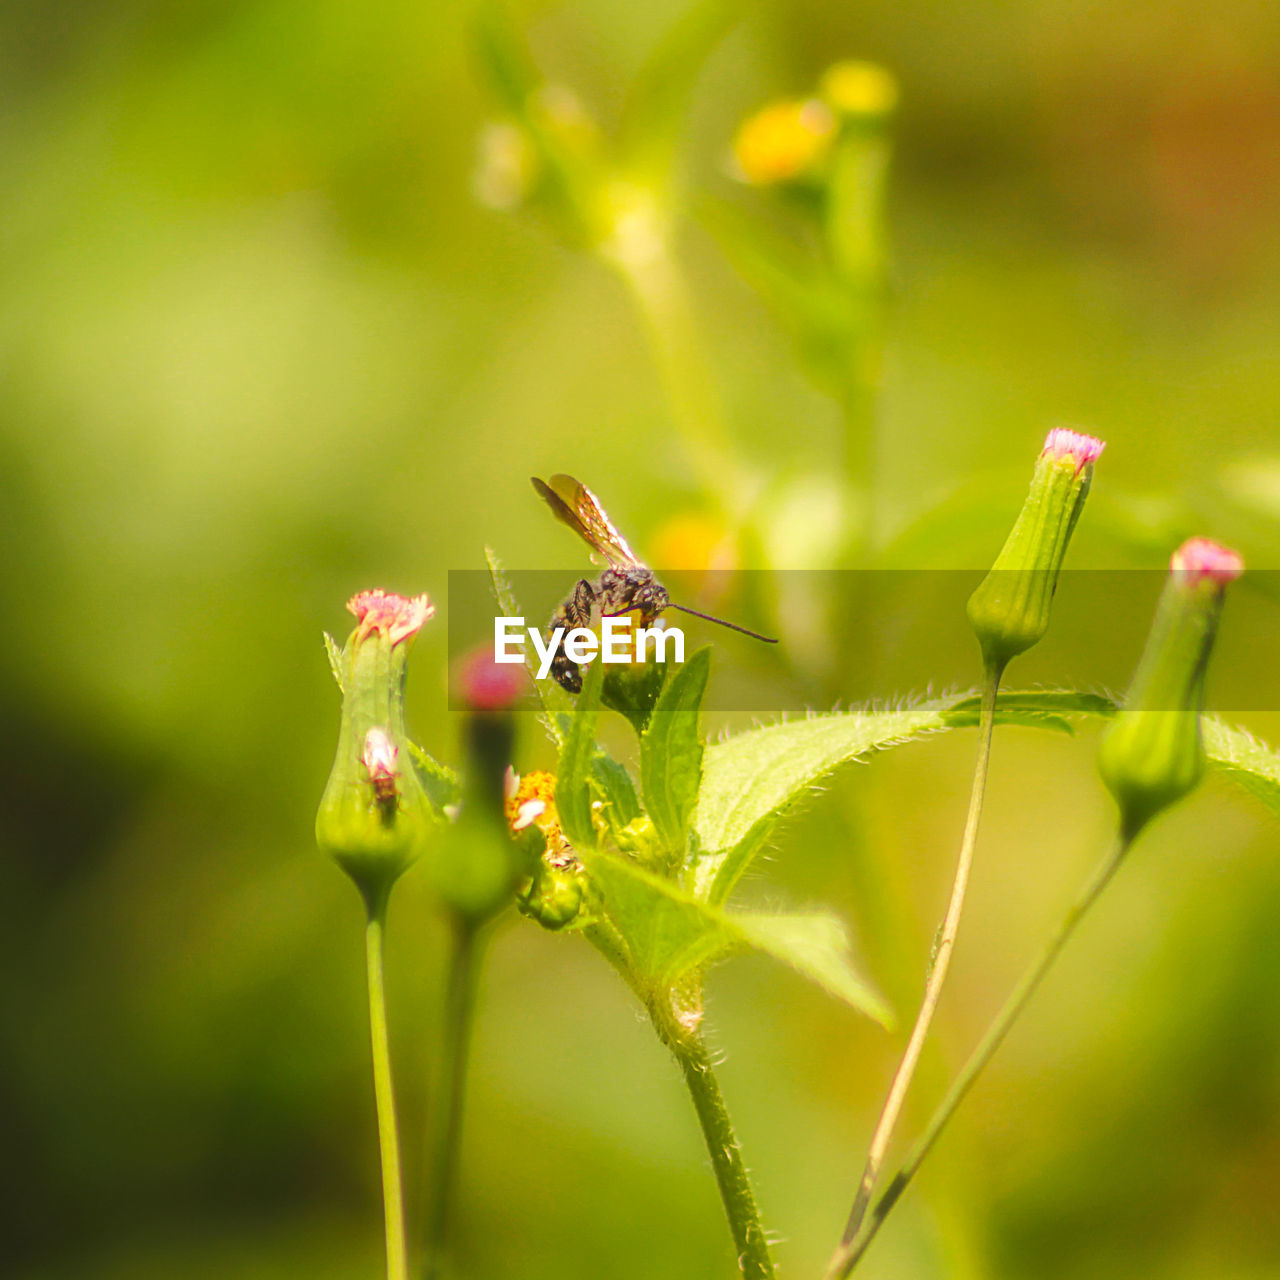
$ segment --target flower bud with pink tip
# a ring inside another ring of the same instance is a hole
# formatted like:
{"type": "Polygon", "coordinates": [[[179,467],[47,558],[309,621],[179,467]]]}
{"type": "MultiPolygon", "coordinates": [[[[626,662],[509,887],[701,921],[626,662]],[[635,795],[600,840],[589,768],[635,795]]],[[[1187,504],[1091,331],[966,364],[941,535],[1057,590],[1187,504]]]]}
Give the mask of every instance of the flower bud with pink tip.
{"type": "Polygon", "coordinates": [[[1099,765],[1104,780],[1119,805],[1123,836],[1131,840],[1153,817],[1194,789],[1205,770],[1205,757],[1200,722],[1206,672],[1227,585],[1241,575],[1244,565],[1238,553],[1209,540],[1197,537],[1183,544],[1173,555],[1148,641],[1122,708],[1100,745],[1099,765]]]}
{"type": "Polygon", "coordinates": [[[455,681],[456,698],[466,708],[461,727],[466,756],[462,801],[459,816],[425,866],[440,899],[461,919],[476,925],[494,915],[514,899],[517,886],[529,873],[543,841],[512,841],[507,819],[507,792],[515,741],[515,707],[528,688],[525,669],[495,662],[491,648],[469,654],[458,666],[455,681]]]}
{"type": "Polygon", "coordinates": [[[1050,430],[1034,471],[1028,497],[990,572],[968,601],[967,614],[977,636],[988,668],[1000,673],[1010,660],[1038,643],[1048,627],[1051,605],[1072,533],[1079,518],[1091,484],[1095,462],[1106,445],[1092,436],[1065,429],[1050,430]]]}
{"type": "Polygon", "coordinates": [[[344,697],[336,758],[317,813],[316,836],[320,848],[335,858],[370,902],[383,895],[418,853],[435,817],[415,770],[400,765],[409,758],[403,703],[407,656],[411,641],[435,611],[426,595],[409,598],[374,589],[354,596],[347,605],[358,621],[343,650],[330,652],[344,697]]]}

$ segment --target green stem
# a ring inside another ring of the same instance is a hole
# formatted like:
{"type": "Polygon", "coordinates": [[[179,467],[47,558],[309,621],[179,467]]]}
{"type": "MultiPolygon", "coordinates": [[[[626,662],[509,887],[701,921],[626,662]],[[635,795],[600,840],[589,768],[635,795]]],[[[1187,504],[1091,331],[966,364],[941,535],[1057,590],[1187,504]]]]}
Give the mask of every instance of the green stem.
{"type": "Polygon", "coordinates": [[[742,488],[734,461],[719,395],[710,371],[682,273],[667,248],[638,258],[624,253],[609,254],[608,260],[620,273],[633,298],[675,424],[690,459],[706,491],[729,515],[742,488]]]}
{"type": "Polygon", "coordinates": [[[366,933],[366,952],[373,1072],[381,1157],[388,1280],[408,1280],[403,1188],[385,999],[383,943],[386,914],[386,894],[370,897],[366,933]]]}
{"type": "Polygon", "coordinates": [[[726,1107],[704,1042],[699,1034],[684,1034],[668,1041],[681,1067],[701,1125],[738,1255],[739,1268],[745,1280],[773,1280],[776,1274],[739,1143],[726,1107]]]}
{"type": "Polygon", "coordinates": [[[441,1275],[448,1245],[448,1230],[459,1152],[464,1107],[467,1066],[480,957],[479,930],[474,923],[455,914],[450,921],[451,945],[445,1007],[442,1071],[439,1094],[443,1104],[433,1147],[431,1186],[426,1223],[426,1278],[434,1280],[441,1275]]]}
{"type": "Polygon", "coordinates": [[[870,1142],[867,1159],[841,1241],[842,1248],[852,1241],[860,1228],[913,1079],[946,982],[966,896],[983,805],[993,730],[995,708],[1001,670],[990,665],[985,672],[979,726],[979,743],[966,822],[947,909],[936,940],[922,1001],[903,1056],[895,1073],[870,1142]]]}
{"type": "Polygon", "coordinates": [[[923,1136],[917,1141],[858,1234],[838,1249],[829,1266],[826,1280],[844,1280],[857,1264],[975,1082],[998,1049],[1079,924],[1113,878],[1132,842],[1122,838],[1096,869],[1034,963],[1023,976],[935,1112],[923,1136]]]}

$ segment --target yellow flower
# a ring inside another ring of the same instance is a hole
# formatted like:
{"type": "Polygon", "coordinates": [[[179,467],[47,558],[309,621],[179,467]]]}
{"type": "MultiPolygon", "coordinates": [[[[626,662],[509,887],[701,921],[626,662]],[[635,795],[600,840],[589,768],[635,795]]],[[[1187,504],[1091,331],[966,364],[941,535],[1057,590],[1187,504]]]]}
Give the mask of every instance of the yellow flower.
{"type": "Polygon", "coordinates": [[[745,181],[759,186],[793,180],[813,172],[825,157],[836,132],[836,121],[830,109],[818,99],[778,101],[767,106],[743,122],[734,141],[733,153],[740,174],[745,181]]]}
{"type": "Polygon", "coordinates": [[[532,825],[542,832],[546,842],[545,861],[552,867],[562,867],[576,861],[576,854],[563,834],[554,800],[555,776],[544,770],[535,770],[521,777],[509,769],[506,782],[506,815],[512,834],[517,833],[532,825]]]}
{"type": "Polygon", "coordinates": [[[875,116],[888,114],[896,107],[899,95],[897,82],[887,70],[873,63],[849,60],[836,63],[824,73],[821,83],[821,96],[837,114],[851,116],[875,116]]]}

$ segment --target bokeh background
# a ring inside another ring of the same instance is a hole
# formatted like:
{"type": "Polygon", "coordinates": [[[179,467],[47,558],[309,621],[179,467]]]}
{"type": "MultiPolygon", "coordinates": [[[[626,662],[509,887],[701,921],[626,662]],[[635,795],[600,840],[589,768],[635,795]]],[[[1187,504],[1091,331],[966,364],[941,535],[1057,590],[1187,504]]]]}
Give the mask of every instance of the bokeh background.
{"type": "MultiPolygon", "coordinates": [[[[0,590],[2,1052],[0,1059],[0,1269],[19,1280],[368,1278],[383,1266],[357,897],[311,846],[312,817],[331,757],[339,707],[318,637],[344,630],[343,600],[367,585],[444,595],[449,569],[480,569],[486,543],[519,568],[581,570],[584,558],[535,501],[527,476],[568,469],[596,487],[640,547],[670,546],[718,517],[683,444],[636,309],[615,273],[535,211],[494,211],[474,198],[476,143],[499,105],[475,55],[469,4],[274,0],[9,0],[0,13],[0,590]]],[[[870,442],[871,544],[910,569],[981,567],[1000,544],[1044,429],[1068,421],[1109,440],[1075,563],[1155,570],[1184,531],[1217,534],[1269,569],[1280,548],[1280,8],[1260,0],[1161,4],[762,0],[744,7],[700,67],[679,131],[686,182],[801,243],[803,215],[776,193],[734,185],[726,162],[739,120],[775,96],[805,94],[834,58],[871,58],[898,78],[882,367],[870,442]]],[[[1280,844],[1273,818],[1214,781],[1151,832],[996,1063],[865,1265],[882,1280],[1162,1276],[1246,1280],[1280,1275],[1280,844]]],[[[732,1275],[727,1233],[679,1076],[600,957],[512,915],[500,922],[483,986],[460,1197],[460,1276],[640,1279],[732,1275]]],[[[746,959],[712,975],[712,1036],[785,1275],[814,1275],[833,1245],[898,1043],[788,974],[746,959]]],[[[945,894],[971,767],[972,735],[955,733],[844,771],[785,831],[746,899],[835,904],[853,923],[864,964],[901,1008],[910,1008],[945,894]]],[[[1099,850],[1112,818],[1092,769],[1092,737],[1000,732],[973,900],[922,1094],[956,1066],[1099,850]]],[[[848,439],[836,403],[804,374],[786,329],[723,255],[689,200],[675,243],[736,463],[762,493],[757,531],[791,546],[790,568],[830,567],[823,530],[848,439]]],[[[609,133],[631,78],[685,6],[586,0],[514,7],[546,77],[571,87],[609,133]]],[[[427,1108],[443,942],[428,894],[409,877],[392,907],[391,1002],[411,1167],[427,1108]]],[[[456,757],[443,609],[412,658],[410,725],[438,756],[456,757]]],[[[1280,674],[1265,630],[1243,655],[1258,699],[1232,715],[1275,739],[1280,674]]],[[[938,630],[870,616],[861,625],[927,667],[938,630]]],[[[1116,659],[1105,622],[1072,657],[1074,679],[1116,659]]],[[[547,760],[530,723],[524,762],[547,760]]]]}

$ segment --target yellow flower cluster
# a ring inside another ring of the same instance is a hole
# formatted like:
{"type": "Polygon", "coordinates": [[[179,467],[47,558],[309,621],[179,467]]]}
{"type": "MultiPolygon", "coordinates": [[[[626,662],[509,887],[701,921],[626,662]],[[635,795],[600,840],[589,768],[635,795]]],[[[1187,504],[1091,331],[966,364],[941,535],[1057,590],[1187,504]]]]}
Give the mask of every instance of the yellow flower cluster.
{"type": "Polygon", "coordinates": [[[821,78],[818,94],[809,98],[780,100],[767,105],[742,122],[733,143],[733,157],[739,176],[748,183],[761,186],[792,181],[819,174],[844,121],[873,121],[889,114],[897,106],[898,85],[889,72],[873,63],[846,60],[830,67],[821,78]]]}

